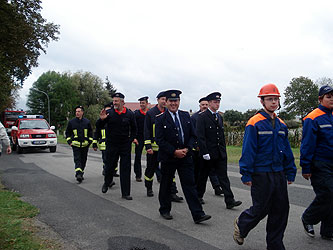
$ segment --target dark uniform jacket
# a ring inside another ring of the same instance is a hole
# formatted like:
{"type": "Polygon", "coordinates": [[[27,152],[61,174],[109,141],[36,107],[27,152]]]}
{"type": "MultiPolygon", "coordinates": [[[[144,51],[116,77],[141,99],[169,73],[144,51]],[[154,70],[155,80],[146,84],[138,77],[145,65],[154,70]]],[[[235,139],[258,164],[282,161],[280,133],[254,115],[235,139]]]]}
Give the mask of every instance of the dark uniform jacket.
{"type": "Polygon", "coordinates": [[[144,124],[146,116],[146,112],[145,114],[141,109],[138,109],[134,111],[134,113],[135,117],[137,126],[137,138],[139,139],[143,139],[144,137],[144,124]]]}
{"type": "Polygon", "coordinates": [[[72,144],[72,146],[79,147],[86,147],[90,145],[92,143],[93,139],[93,135],[91,124],[89,120],[85,118],[79,119],[76,117],[69,121],[65,134],[66,134],[66,139],[68,144],[72,144]]]}
{"type": "Polygon", "coordinates": [[[102,120],[100,119],[99,118],[96,122],[96,127],[93,140],[93,147],[96,148],[98,147],[101,151],[106,150],[106,130],[107,124],[104,124],[104,126],[102,126],[102,120]]]}
{"type": "Polygon", "coordinates": [[[124,107],[123,111],[120,114],[114,109],[109,110],[109,114],[105,120],[101,120],[101,127],[106,125],[106,129],[107,143],[117,144],[118,143],[125,143],[133,141],[134,138],[136,138],[137,128],[135,120],[134,113],[130,110],[124,107]]]}
{"type": "Polygon", "coordinates": [[[193,144],[196,139],[195,132],[191,120],[189,113],[184,111],[178,110],[178,113],[184,136],[184,143],[180,142],[178,138],[178,131],[176,127],[175,123],[169,112],[166,112],[156,117],[156,140],[159,147],[159,154],[158,156],[160,161],[170,161],[175,160],[174,155],[175,150],[178,149],[188,148],[188,152],[187,157],[191,155],[191,151],[193,147],[193,144]]]}
{"type": "Polygon", "coordinates": [[[196,134],[197,134],[200,153],[201,156],[209,153],[211,159],[217,159],[221,157],[223,159],[227,157],[226,150],[226,145],[225,141],[223,121],[222,117],[218,113],[218,120],[215,119],[214,116],[209,109],[199,114],[196,125],[196,134]]]}
{"type": "MultiPolygon", "coordinates": [[[[197,120],[201,111],[198,111],[191,116],[191,121],[193,125],[195,133],[196,131],[196,126],[197,120]]],[[[196,152],[199,146],[198,143],[197,139],[194,143],[193,150],[196,150],[196,152]]]]}
{"type": "Polygon", "coordinates": [[[144,125],[144,142],[146,150],[151,149],[155,150],[153,151],[158,151],[159,148],[155,140],[155,124],[156,116],[160,114],[161,114],[161,112],[158,107],[157,104],[156,106],[152,108],[147,112],[144,125]]]}

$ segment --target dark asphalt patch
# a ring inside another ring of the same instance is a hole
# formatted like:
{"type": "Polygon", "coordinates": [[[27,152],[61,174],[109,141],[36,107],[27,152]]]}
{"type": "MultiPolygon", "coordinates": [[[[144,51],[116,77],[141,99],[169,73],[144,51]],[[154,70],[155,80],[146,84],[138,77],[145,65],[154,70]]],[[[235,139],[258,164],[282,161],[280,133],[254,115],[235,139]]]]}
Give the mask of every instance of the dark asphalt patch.
{"type": "Polygon", "coordinates": [[[116,237],[112,237],[108,239],[108,250],[169,250],[171,249],[167,246],[150,240],[144,240],[136,237],[122,236],[118,236],[116,237]]]}

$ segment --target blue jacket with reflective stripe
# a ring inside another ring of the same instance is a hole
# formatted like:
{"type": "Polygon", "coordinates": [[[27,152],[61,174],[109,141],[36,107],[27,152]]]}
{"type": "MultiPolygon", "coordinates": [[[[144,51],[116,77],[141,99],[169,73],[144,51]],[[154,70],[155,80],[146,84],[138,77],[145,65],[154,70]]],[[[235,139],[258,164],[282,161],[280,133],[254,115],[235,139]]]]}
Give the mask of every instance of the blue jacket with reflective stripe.
{"type": "Polygon", "coordinates": [[[315,160],[327,162],[333,162],[333,121],[332,110],[329,109],[319,104],[319,107],[311,112],[304,118],[302,139],[301,148],[300,164],[302,168],[302,173],[304,174],[311,173],[310,168],[311,162],[315,160]]]}
{"type": "Polygon", "coordinates": [[[248,120],[245,131],[241,158],[239,162],[240,168],[240,172],[242,175],[242,182],[248,182],[253,180],[251,176],[253,173],[266,172],[275,172],[284,171],[288,181],[294,181],[296,173],[296,168],[293,155],[291,149],[288,139],[288,131],[287,127],[282,120],[277,117],[274,118],[275,125],[273,129],[272,122],[273,122],[269,115],[265,111],[261,111],[248,120]]]}

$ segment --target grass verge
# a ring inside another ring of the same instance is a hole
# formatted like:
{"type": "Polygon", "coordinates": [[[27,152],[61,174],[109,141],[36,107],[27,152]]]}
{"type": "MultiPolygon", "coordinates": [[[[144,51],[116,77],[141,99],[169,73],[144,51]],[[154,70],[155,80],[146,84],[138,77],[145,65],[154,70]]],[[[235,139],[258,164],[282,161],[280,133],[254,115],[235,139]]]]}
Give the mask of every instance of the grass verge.
{"type": "Polygon", "coordinates": [[[34,217],[40,212],[37,208],[19,199],[20,195],[16,193],[5,190],[2,184],[0,182],[0,249],[20,249],[24,250],[31,249],[60,249],[57,243],[50,241],[46,239],[42,239],[36,236],[38,229],[34,225],[34,217]]]}

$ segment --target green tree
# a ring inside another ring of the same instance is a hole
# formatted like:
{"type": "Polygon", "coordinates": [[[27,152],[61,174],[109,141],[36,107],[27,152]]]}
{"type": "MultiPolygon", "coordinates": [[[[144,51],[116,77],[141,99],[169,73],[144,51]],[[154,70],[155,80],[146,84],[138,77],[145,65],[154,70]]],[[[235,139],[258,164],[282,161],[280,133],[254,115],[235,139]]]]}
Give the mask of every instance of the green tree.
{"type": "Polygon", "coordinates": [[[61,74],[57,72],[53,71],[48,71],[40,76],[29,91],[27,102],[27,106],[29,107],[29,113],[34,114],[43,114],[48,121],[48,101],[46,95],[33,89],[37,89],[46,92],[49,96],[50,101],[51,121],[51,125],[55,125],[56,127],[61,128],[65,125],[71,113],[69,110],[72,110],[77,104],[79,100],[79,95],[75,85],[71,78],[70,74],[68,73],[61,74]]]}
{"type": "Polygon", "coordinates": [[[244,117],[242,113],[236,110],[226,110],[223,115],[224,121],[228,122],[231,126],[240,125],[243,120],[244,122],[244,117]]]}
{"type": "Polygon", "coordinates": [[[304,116],[318,106],[318,85],[314,84],[312,80],[306,77],[301,76],[297,78],[293,78],[286,89],[284,93],[285,95],[285,99],[284,103],[286,112],[290,112],[294,115],[298,115],[302,117],[304,116]]]}
{"type": "Polygon", "coordinates": [[[116,93],[117,90],[115,89],[113,85],[109,80],[108,76],[107,75],[105,82],[106,88],[108,91],[110,97],[115,93],[116,93]]]}
{"type": "Polygon", "coordinates": [[[49,71],[41,75],[36,82],[34,82],[28,96],[27,105],[30,109],[29,113],[40,114],[44,114],[47,119],[48,117],[48,108],[47,97],[43,94],[34,90],[34,88],[45,92],[49,95],[50,101],[51,119],[51,123],[61,130],[65,128],[69,119],[72,119],[75,115],[74,108],[78,105],[84,106],[85,110],[85,117],[91,120],[93,126],[98,118],[100,110],[102,109],[104,104],[110,102],[111,98],[108,96],[108,92],[103,85],[103,80],[89,72],[65,73],[61,74],[53,71],[49,71]]]}
{"type": "Polygon", "coordinates": [[[243,114],[244,118],[244,119],[246,122],[260,110],[257,109],[249,109],[243,114]]]}
{"type": "Polygon", "coordinates": [[[51,40],[58,40],[59,26],[49,22],[41,16],[41,0],[2,0],[0,3],[0,79],[1,86],[0,97],[0,111],[6,107],[14,105],[14,99],[15,92],[22,86],[25,79],[30,75],[32,67],[38,67],[38,58],[41,52],[46,53],[46,48],[51,40]]]}

